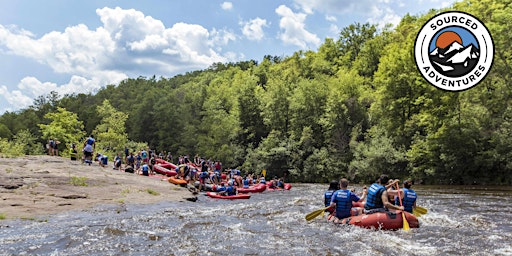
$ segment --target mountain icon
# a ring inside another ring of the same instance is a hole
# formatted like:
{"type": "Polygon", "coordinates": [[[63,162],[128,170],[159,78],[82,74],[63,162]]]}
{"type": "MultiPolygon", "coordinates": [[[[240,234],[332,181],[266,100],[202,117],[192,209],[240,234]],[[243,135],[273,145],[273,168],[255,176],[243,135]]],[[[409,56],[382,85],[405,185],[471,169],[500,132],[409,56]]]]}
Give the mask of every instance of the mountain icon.
{"type": "Polygon", "coordinates": [[[459,77],[471,72],[478,62],[480,56],[480,52],[478,48],[472,44],[464,46],[455,40],[454,42],[444,48],[436,47],[429,55],[430,61],[435,69],[442,74],[451,77],[459,77]]]}

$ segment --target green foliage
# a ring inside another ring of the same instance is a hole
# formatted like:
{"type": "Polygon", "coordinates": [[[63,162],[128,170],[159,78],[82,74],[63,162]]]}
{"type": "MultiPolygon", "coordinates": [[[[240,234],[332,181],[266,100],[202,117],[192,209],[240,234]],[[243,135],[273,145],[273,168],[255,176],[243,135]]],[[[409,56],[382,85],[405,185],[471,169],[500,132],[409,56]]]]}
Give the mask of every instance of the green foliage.
{"type": "Polygon", "coordinates": [[[86,177],[82,177],[72,176],[70,178],[70,184],[72,184],[74,186],[88,186],[87,182],[87,178],[86,177]]]}
{"type": "Polygon", "coordinates": [[[62,150],[64,148],[72,143],[77,143],[82,140],[85,134],[83,122],[79,120],[77,114],[71,112],[62,107],[58,107],[56,112],[50,112],[45,114],[44,118],[52,121],[48,124],[38,124],[43,138],[45,142],[51,139],[59,142],[60,153],[61,151],[63,155],[67,155],[70,153],[66,150],[62,150]]]}
{"type": "Polygon", "coordinates": [[[317,51],[298,51],[289,56],[264,56],[261,63],[252,60],[235,63],[216,63],[205,70],[195,71],[169,78],[142,77],[127,79],[116,85],[109,85],[94,94],[67,95],[61,99],[55,92],[39,97],[29,109],[0,116],[0,153],[3,157],[38,153],[35,145],[46,142],[51,137],[66,143],[81,141],[85,131],[96,135],[99,149],[112,156],[127,147],[133,152],[149,147],[158,151],[170,151],[174,155],[197,155],[222,162],[224,167],[239,167],[245,172],[259,173],[266,168],[269,177],[287,175],[288,181],[322,182],[347,176],[353,182],[371,182],[383,172],[401,179],[408,178],[425,183],[468,184],[511,184],[512,159],[512,74],[511,69],[512,5],[502,0],[463,0],[443,10],[431,10],[420,16],[405,15],[395,29],[389,26],[381,30],[371,24],[353,24],[341,30],[337,39],[326,39],[317,51]],[[444,10],[458,10],[475,15],[489,28],[495,43],[495,57],[492,70],[478,86],[460,93],[451,93],[438,90],[426,82],[415,66],[413,50],[418,30],[429,19],[444,10]]]}
{"type": "Polygon", "coordinates": [[[17,133],[14,137],[14,143],[18,144],[23,146],[23,154],[28,155],[32,155],[43,154],[44,152],[43,147],[41,147],[41,145],[37,143],[37,137],[30,133],[30,132],[27,128],[26,130],[22,130],[17,133]]]}
{"type": "MultiPolygon", "coordinates": [[[[110,155],[111,157],[117,153],[123,151],[126,144],[128,140],[127,137],[125,125],[128,115],[122,112],[118,111],[112,106],[108,100],[104,100],[102,105],[98,106],[97,109],[98,114],[101,118],[101,122],[97,126],[94,131],[94,133],[97,139],[97,147],[111,153],[110,155]]],[[[105,154],[107,152],[101,152],[105,154]]]]}
{"type": "Polygon", "coordinates": [[[157,196],[160,194],[158,192],[153,190],[154,189],[148,189],[150,188],[146,189],[146,192],[151,195],[157,196]]]}
{"type": "Polygon", "coordinates": [[[4,157],[11,158],[20,156],[25,155],[24,153],[25,145],[18,143],[15,141],[10,141],[4,138],[0,138],[0,157],[4,157]]]}

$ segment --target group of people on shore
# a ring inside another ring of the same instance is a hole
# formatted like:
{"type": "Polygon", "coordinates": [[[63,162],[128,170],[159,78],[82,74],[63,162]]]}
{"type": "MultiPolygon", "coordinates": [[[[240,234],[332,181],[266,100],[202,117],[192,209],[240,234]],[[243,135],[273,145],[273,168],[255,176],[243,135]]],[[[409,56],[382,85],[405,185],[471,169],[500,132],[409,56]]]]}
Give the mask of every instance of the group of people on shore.
{"type": "MultiPolygon", "coordinates": [[[[213,191],[226,195],[237,195],[237,188],[248,188],[253,185],[260,184],[268,184],[264,174],[257,175],[254,173],[247,173],[243,174],[239,169],[233,168],[225,169],[220,161],[216,161],[195,155],[193,159],[186,155],[180,155],[177,159],[177,166],[174,171],[177,173],[176,177],[187,181],[187,183],[201,191],[213,191]]],[[[137,152],[131,151],[125,146],[123,158],[119,152],[115,157],[113,163],[113,169],[146,176],[155,174],[154,167],[157,163],[157,159],[162,159],[168,162],[173,163],[173,157],[171,152],[162,151],[158,154],[149,148],[143,149],[137,152]],[[122,167],[124,162],[124,170],[122,167]]],[[[82,161],[86,164],[91,165],[93,161],[97,161],[100,166],[104,167],[108,165],[108,156],[98,153],[94,154],[96,147],[94,136],[90,135],[83,144],[83,156],[82,161]]],[[[269,187],[275,189],[284,188],[284,179],[275,177],[269,181],[269,187]]]]}
{"type": "Polygon", "coordinates": [[[328,189],[324,194],[324,203],[326,211],[330,212],[329,220],[336,223],[343,219],[355,214],[368,214],[386,211],[389,209],[400,210],[404,210],[411,213],[416,205],[417,193],[411,188],[412,182],[405,179],[402,189],[398,188],[399,179],[393,180],[383,173],[369,188],[363,187],[363,191],[360,196],[355,193],[354,189],[350,190],[348,188],[349,183],[347,179],[343,178],[339,181],[331,181],[328,189]],[[357,212],[353,213],[353,202],[364,203],[364,208],[357,208],[357,212]]]}

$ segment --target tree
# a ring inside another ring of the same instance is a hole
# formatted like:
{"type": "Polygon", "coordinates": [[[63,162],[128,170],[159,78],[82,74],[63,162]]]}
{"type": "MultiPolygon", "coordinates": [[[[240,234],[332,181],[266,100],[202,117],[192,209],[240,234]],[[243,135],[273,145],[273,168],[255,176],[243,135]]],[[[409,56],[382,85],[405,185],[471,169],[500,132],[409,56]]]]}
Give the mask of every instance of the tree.
{"type": "MultiPolygon", "coordinates": [[[[43,117],[52,121],[48,124],[39,124],[43,139],[46,141],[50,139],[58,140],[63,145],[67,145],[73,143],[78,143],[85,135],[83,122],[78,120],[78,116],[74,113],[68,111],[64,108],[58,107],[56,112],[51,112],[44,115],[43,117]]],[[[63,151],[65,155],[68,151],[63,151]]]]}
{"type": "Polygon", "coordinates": [[[122,112],[118,111],[110,104],[109,100],[104,100],[102,105],[98,106],[97,109],[98,114],[101,118],[101,122],[97,126],[94,131],[94,134],[96,134],[98,143],[97,147],[113,153],[121,152],[124,148],[128,140],[127,135],[125,129],[125,125],[128,115],[122,112]]]}

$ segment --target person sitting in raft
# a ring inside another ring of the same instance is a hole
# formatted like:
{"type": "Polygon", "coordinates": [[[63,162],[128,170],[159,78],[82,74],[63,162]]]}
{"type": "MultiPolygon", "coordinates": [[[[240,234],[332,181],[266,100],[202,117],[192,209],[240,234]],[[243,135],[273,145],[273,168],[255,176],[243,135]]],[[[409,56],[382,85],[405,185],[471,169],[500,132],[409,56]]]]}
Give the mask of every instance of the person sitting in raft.
{"type": "Polygon", "coordinates": [[[387,191],[386,189],[392,186],[398,182],[398,180],[393,181],[393,182],[385,187],[381,184],[387,184],[390,178],[384,174],[378,178],[376,182],[372,184],[368,190],[367,200],[365,204],[364,211],[367,215],[368,214],[385,211],[388,209],[402,210],[405,208],[402,206],[397,206],[390,202],[388,193],[398,193],[394,191],[387,191]]]}
{"type": "Polygon", "coordinates": [[[284,182],[283,178],[279,178],[277,181],[277,185],[275,185],[279,188],[284,189],[284,182]]]}
{"type": "Polygon", "coordinates": [[[278,188],[277,185],[277,176],[274,176],[274,177],[270,182],[269,188],[274,189],[278,188]]]}
{"type": "Polygon", "coordinates": [[[366,197],[367,192],[365,189],[361,198],[356,195],[356,194],[351,192],[348,188],[349,183],[347,179],[343,178],[340,181],[340,189],[333,193],[330,205],[335,208],[335,219],[328,219],[336,223],[337,221],[351,216],[352,202],[363,202],[366,197]]]}
{"type": "Polygon", "coordinates": [[[213,189],[217,192],[219,192],[219,194],[222,192],[226,191],[227,187],[226,187],[224,182],[221,182],[219,186],[215,186],[215,189],[213,189]]]}
{"type": "Polygon", "coordinates": [[[223,195],[232,196],[237,194],[236,186],[235,188],[233,181],[229,180],[231,181],[228,181],[228,185],[224,191],[219,192],[220,195],[223,195]]]}
{"type": "MultiPolygon", "coordinates": [[[[339,182],[334,180],[332,181],[331,181],[328,189],[325,193],[324,191],[324,206],[327,207],[331,205],[331,201],[333,193],[339,189],[339,182]]],[[[334,208],[332,207],[329,208],[325,210],[331,213],[335,212],[334,211],[334,208]]]]}
{"type": "Polygon", "coordinates": [[[248,176],[246,176],[248,175],[244,176],[243,180],[242,184],[243,182],[243,188],[249,188],[250,180],[248,176]]]}
{"type": "Polygon", "coordinates": [[[258,183],[262,184],[266,184],[265,176],[262,175],[259,179],[261,181],[258,183]]]}
{"type": "Polygon", "coordinates": [[[402,197],[402,201],[403,205],[405,211],[412,213],[413,212],[413,208],[417,206],[416,205],[417,195],[415,191],[411,189],[412,183],[411,181],[407,180],[406,179],[403,183],[403,187],[401,190],[400,195],[396,196],[395,199],[395,205],[400,205],[400,200],[398,196],[402,197]]]}

